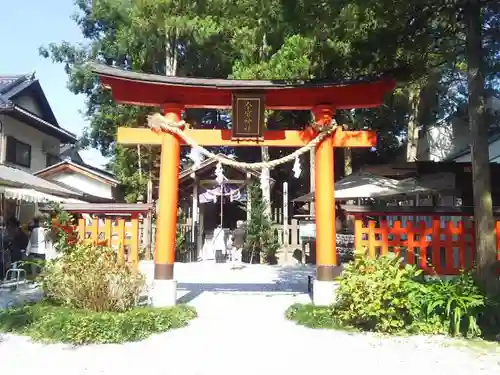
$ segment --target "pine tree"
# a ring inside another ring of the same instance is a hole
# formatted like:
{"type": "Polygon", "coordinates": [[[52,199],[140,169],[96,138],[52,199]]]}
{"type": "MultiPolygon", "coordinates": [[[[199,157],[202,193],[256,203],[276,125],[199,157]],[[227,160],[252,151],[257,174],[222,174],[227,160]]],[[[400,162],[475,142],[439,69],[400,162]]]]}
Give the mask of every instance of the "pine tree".
{"type": "Polygon", "coordinates": [[[255,255],[258,254],[267,263],[271,263],[272,264],[276,262],[276,254],[279,248],[279,243],[276,235],[272,227],[272,223],[268,215],[266,215],[265,205],[266,205],[262,195],[262,191],[258,185],[254,183],[249,188],[249,195],[251,200],[250,219],[247,228],[247,238],[248,250],[250,253],[250,263],[252,263],[255,255]]]}

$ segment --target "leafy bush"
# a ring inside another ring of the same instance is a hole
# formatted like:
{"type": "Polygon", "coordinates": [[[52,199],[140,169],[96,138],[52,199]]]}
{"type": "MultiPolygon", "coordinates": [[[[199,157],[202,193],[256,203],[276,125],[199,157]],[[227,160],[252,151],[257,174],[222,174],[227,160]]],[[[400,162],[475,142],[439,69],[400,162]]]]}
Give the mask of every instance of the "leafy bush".
{"type": "Polygon", "coordinates": [[[0,310],[0,331],[18,333],[32,337],[36,341],[68,343],[78,345],[96,343],[100,344],[109,343],[119,343],[142,340],[153,334],[162,332],[172,329],[186,326],[188,322],[196,317],[196,312],[192,307],[181,305],[170,308],[159,309],[147,308],[136,308],[122,312],[96,312],[59,306],[46,302],[42,302],[21,307],[0,310]]]}
{"type": "Polygon", "coordinates": [[[79,239],[72,225],[72,217],[62,212],[56,212],[56,216],[51,217],[52,230],[51,234],[59,256],[55,259],[46,262],[40,280],[47,299],[42,302],[4,310],[0,310],[0,331],[19,333],[30,336],[36,340],[77,344],[98,343],[116,343],[141,340],[153,334],[184,326],[197,315],[193,308],[182,305],[167,309],[137,308],[137,302],[145,284],[144,275],[117,257],[116,251],[110,248],[95,245],[79,239]]]}
{"type": "Polygon", "coordinates": [[[328,308],[321,308],[308,305],[302,306],[294,305],[287,311],[287,317],[307,326],[331,328],[337,326],[388,333],[409,333],[465,335],[471,337],[481,334],[478,323],[478,319],[485,304],[485,298],[475,283],[470,273],[464,273],[448,282],[437,278],[426,281],[421,272],[415,266],[407,265],[403,266],[401,258],[393,254],[389,254],[375,258],[370,258],[365,256],[357,257],[353,263],[347,265],[339,281],[339,285],[336,291],[336,302],[328,308]]]}
{"type": "Polygon", "coordinates": [[[485,298],[478,287],[475,283],[470,273],[463,273],[456,278],[449,281],[443,281],[438,278],[429,282],[422,288],[419,296],[424,307],[426,317],[430,317],[437,315],[441,317],[452,335],[457,335],[462,332],[468,336],[476,336],[481,333],[477,321],[478,316],[481,308],[485,306],[485,298]]]}
{"type": "Polygon", "coordinates": [[[336,317],[344,324],[367,330],[373,330],[383,332],[397,332],[408,326],[420,312],[420,307],[418,301],[418,285],[414,280],[421,272],[413,266],[407,265],[402,267],[400,258],[391,254],[380,258],[359,257],[352,263],[347,265],[342,275],[339,279],[339,286],[336,292],[337,300],[334,308],[336,317]]]}
{"type": "Polygon", "coordinates": [[[58,258],[47,263],[41,275],[42,287],[47,297],[64,306],[100,312],[109,311],[124,311],[135,306],[145,283],[143,275],[124,262],[119,260],[114,250],[106,247],[96,247],[89,244],[77,243],[58,258]]]}
{"type": "Polygon", "coordinates": [[[78,232],[75,227],[73,215],[60,209],[59,205],[54,205],[52,208],[43,225],[48,228],[51,228],[50,232],[50,236],[54,246],[58,253],[63,254],[69,252],[78,241],[78,232]]]}

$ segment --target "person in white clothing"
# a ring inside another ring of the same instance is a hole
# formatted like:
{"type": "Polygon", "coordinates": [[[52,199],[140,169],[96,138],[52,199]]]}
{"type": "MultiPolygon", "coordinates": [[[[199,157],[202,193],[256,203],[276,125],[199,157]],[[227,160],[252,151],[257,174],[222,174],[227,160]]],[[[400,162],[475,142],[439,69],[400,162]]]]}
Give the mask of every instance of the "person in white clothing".
{"type": "Polygon", "coordinates": [[[35,217],[32,222],[31,226],[31,232],[30,237],[26,251],[26,255],[31,262],[32,260],[31,268],[32,274],[35,275],[39,273],[41,267],[37,263],[46,259],[46,253],[48,242],[48,238],[46,229],[41,225],[41,220],[39,217],[35,217]]]}
{"type": "Polygon", "coordinates": [[[221,225],[219,224],[213,233],[212,243],[212,247],[215,255],[216,264],[222,262],[224,258],[226,253],[225,232],[221,225]]]}

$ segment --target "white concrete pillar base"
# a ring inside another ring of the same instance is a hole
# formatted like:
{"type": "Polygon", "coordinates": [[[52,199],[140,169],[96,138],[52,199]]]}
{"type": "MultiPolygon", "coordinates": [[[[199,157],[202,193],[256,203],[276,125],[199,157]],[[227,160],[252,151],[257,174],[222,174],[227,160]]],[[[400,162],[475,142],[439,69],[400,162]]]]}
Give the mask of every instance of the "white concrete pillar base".
{"type": "Polygon", "coordinates": [[[162,307],[171,307],[176,305],[177,297],[177,280],[154,280],[153,285],[151,298],[152,306],[161,308],[162,307]]]}
{"type": "Polygon", "coordinates": [[[314,306],[327,306],[332,305],[335,301],[335,291],[337,287],[337,282],[333,281],[325,281],[313,280],[313,285],[312,298],[314,306]]]}

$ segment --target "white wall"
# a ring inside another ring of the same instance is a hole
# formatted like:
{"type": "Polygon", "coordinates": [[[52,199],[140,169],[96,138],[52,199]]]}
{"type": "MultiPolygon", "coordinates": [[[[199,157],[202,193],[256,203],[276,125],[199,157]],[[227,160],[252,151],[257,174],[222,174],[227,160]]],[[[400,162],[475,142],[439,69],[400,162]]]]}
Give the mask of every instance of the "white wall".
{"type": "Polygon", "coordinates": [[[64,172],[59,173],[51,175],[47,179],[60,182],[84,192],[91,195],[104,198],[113,198],[113,190],[112,186],[81,174],[76,173],[64,172]]]}
{"type": "MultiPolygon", "coordinates": [[[[428,128],[426,132],[419,140],[417,156],[419,161],[441,161],[453,154],[467,148],[470,143],[469,123],[458,118],[453,118],[450,120],[428,128]]],[[[500,111],[500,99],[495,97],[487,98],[486,107],[493,111],[500,111]]],[[[490,146],[490,157],[494,158],[500,153],[493,151],[490,146]]],[[[455,161],[467,161],[459,158],[455,161]]]]}
{"type": "MultiPolygon", "coordinates": [[[[489,154],[490,162],[500,163],[500,139],[493,142],[489,145],[489,154]]],[[[471,162],[471,156],[470,152],[455,159],[454,160],[454,161],[459,162],[471,162]]]]}
{"type": "Polygon", "coordinates": [[[447,123],[444,123],[439,126],[434,126],[428,129],[424,136],[419,139],[417,154],[417,160],[422,161],[438,161],[442,160],[452,152],[454,148],[453,139],[453,128],[451,124],[447,123]]]}
{"type": "Polygon", "coordinates": [[[31,168],[25,168],[21,166],[13,165],[17,168],[33,173],[42,169],[46,168],[46,159],[47,151],[54,155],[58,155],[60,148],[60,141],[56,138],[41,132],[30,126],[6,115],[0,115],[0,120],[3,125],[0,140],[0,162],[9,165],[5,162],[6,150],[6,137],[11,136],[20,141],[31,145],[31,168]]]}

